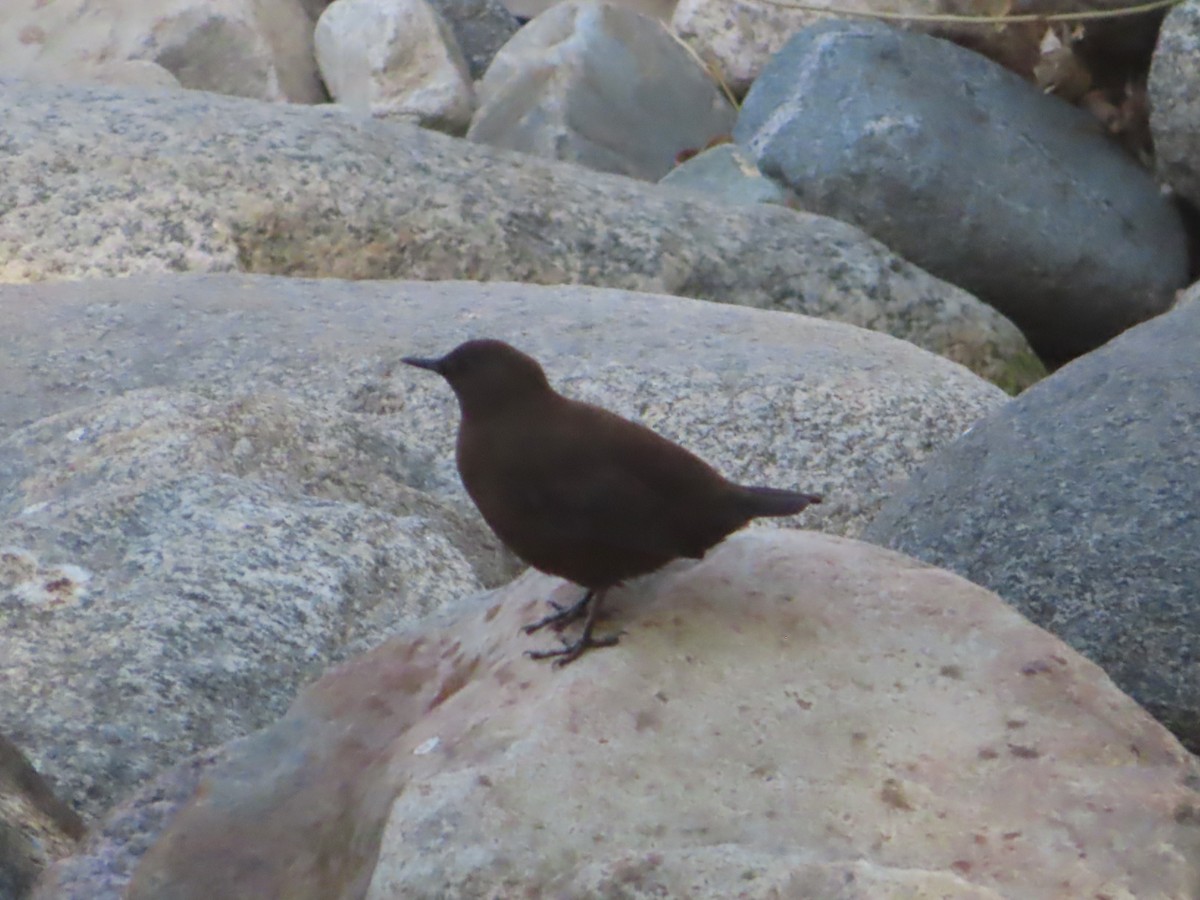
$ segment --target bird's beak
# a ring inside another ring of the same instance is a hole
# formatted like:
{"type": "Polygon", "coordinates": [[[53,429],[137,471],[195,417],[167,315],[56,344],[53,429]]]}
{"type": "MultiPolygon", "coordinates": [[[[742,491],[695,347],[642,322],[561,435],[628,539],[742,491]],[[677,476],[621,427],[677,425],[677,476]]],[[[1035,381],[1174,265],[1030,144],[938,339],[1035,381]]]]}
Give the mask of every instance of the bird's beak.
{"type": "Polygon", "coordinates": [[[429,370],[440,374],[441,370],[442,358],[432,358],[406,357],[401,359],[401,362],[412,366],[429,370]]]}

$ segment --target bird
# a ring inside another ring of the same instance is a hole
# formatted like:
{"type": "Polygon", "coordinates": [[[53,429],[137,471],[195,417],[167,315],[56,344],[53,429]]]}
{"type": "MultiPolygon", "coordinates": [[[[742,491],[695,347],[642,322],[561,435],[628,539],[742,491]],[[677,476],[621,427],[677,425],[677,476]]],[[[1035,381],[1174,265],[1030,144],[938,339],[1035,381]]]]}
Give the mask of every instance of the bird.
{"type": "Polygon", "coordinates": [[[499,339],[475,339],[463,343],[441,357],[403,357],[402,363],[440,374],[450,385],[461,408],[455,459],[463,485],[491,530],[523,562],[543,572],[566,579],[585,589],[583,599],[567,607],[548,601],[554,612],[523,628],[527,635],[552,625],[563,641],[559,649],[526,651],[534,659],[553,658],[556,668],[569,664],[590,648],[616,645],[622,632],[599,637],[592,634],[604,594],[628,579],[655,571],[675,558],[702,558],[705,552],[756,517],[793,515],[822,500],[818,494],[735,484],[691,452],[647,428],[600,407],[565,397],[553,389],[538,361],[499,339]],[[565,625],[584,617],[583,633],[572,643],[561,637],[565,625]]]}

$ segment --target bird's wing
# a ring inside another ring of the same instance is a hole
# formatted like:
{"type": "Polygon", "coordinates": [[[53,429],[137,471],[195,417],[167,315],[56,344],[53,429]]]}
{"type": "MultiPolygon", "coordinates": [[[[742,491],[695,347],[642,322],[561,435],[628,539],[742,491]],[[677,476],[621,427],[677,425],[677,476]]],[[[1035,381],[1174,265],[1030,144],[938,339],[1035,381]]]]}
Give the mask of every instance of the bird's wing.
{"type": "Polygon", "coordinates": [[[715,499],[715,485],[720,478],[704,463],[645,428],[630,429],[631,424],[597,408],[588,408],[584,429],[567,417],[557,429],[542,432],[538,437],[549,445],[542,448],[547,453],[529,453],[531,466],[539,458],[553,457],[555,464],[540,473],[541,477],[517,479],[528,486],[522,504],[562,541],[667,556],[698,556],[725,533],[714,533],[706,520],[713,510],[705,508],[705,499],[715,499]]]}

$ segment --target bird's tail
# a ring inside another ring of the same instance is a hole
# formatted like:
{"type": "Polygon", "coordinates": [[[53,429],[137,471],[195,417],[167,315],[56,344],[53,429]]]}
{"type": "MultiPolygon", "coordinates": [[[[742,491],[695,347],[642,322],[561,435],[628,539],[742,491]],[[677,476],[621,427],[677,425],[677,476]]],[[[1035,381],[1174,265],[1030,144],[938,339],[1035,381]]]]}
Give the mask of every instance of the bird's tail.
{"type": "Polygon", "coordinates": [[[786,516],[798,513],[810,505],[822,503],[822,499],[819,495],[766,487],[757,487],[741,486],[748,503],[751,517],[766,516],[786,516]]]}

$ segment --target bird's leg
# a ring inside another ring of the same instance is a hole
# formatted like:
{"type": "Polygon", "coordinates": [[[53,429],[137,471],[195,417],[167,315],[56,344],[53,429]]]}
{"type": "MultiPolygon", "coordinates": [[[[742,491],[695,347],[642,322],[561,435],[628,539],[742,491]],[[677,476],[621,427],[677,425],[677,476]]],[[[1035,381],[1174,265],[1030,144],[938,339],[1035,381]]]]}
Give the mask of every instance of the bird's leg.
{"type": "Polygon", "coordinates": [[[578,658],[589,648],[613,646],[619,642],[620,633],[609,635],[599,638],[593,638],[592,633],[604,591],[590,590],[582,602],[569,610],[573,610],[588,600],[591,600],[581,635],[576,641],[569,643],[558,649],[542,651],[526,651],[526,655],[533,659],[555,658],[554,667],[563,667],[578,658]]]}
{"type": "Polygon", "coordinates": [[[523,627],[524,633],[531,634],[547,626],[554,626],[556,630],[560,630],[567,624],[574,621],[582,616],[596,591],[595,589],[588,589],[582,599],[570,606],[564,607],[552,601],[548,601],[555,611],[539,620],[523,627]]]}

